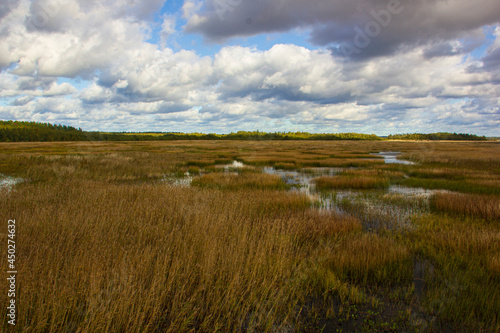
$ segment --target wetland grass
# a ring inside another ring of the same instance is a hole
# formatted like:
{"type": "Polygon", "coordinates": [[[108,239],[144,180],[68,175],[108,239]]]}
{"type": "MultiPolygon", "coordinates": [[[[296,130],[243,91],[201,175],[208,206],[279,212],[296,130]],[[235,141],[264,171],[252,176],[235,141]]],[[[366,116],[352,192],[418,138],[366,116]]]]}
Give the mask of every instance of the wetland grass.
{"type": "Polygon", "coordinates": [[[74,330],[91,331],[158,331],[172,332],[221,330],[226,331],[266,331],[294,321],[294,305],[306,295],[307,286],[301,285],[297,266],[310,248],[311,241],[349,231],[348,222],[325,219],[308,213],[309,203],[301,196],[273,191],[230,191],[206,190],[150,185],[115,185],[89,181],[75,181],[42,185],[29,184],[8,195],[2,195],[1,208],[3,218],[6,211],[19,222],[19,265],[20,303],[18,325],[37,332],[74,330]],[[304,228],[305,221],[317,228],[304,228]]]}
{"type": "Polygon", "coordinates": [[[371,284],[385,284],[392,283],[396,284],[411,281],[413,274],[413,259],[411,251],[407,246],[393,239],[375,234],[365,234],[351,238],[346,238],[332,255],[328,262],[335,274],[342,280],[346,280],[364,285],[371,284]]]}
{"type": "Polygon", "coordinates": [[[450,323],[462,323],[464,331],[479,331],[496,332],[500,327],[498,319],[498,311],[500,307],[500,292],[498,286],[500,279],[497,263],[500,250],[500,232],[498,226],[487,224],[480,218],[460,218],[438,214],[429,214],[416,219],[417,230],[411,234],[411,241],[416,251],[425,257],[435,267],[433,275],[427,280],[429,290],[423,301],[424,306],[430,314],[450,323]]]}
{"type": "Polygon", "coordinates": [[[208,174],[195,178],[192,182],[192,186],[202,187],[224,189],[235,190],[243,188],[252,189],[267,189],[282,190],[287,188],[287,186],[278,175],[259,174],[254,172],[244,172],[240,174],[214,173],[208,174]]]}
{"type": "MultiPolygon", "coordinates": [[[[497,143],[439,143],[380,141],[324,142],[164,141],[160,142],[0,143],[0,173],[25,179],[10,191],[0,189],[0,218],[18,220],[19,331],[36,332],[103,332],[110,331],[161,332],[319,332],[326,327],[348,327],[350,331],[420,331],[499,332],[500,295],[498,289],[500,265],[498,210],[500,171],[497,143]],[[316,182],[326,192],[339,188],[359,192],[363,205],[347,198],[345,204],[360,214],[355,217],[346,209],[343,214],[317,209],[311,199],[297,191],[288,191],[281,177],[262,173],[264,165],[288,170],[321,166],[347,168],[334,177],[319,177],[316,182]],[[430,200],[387,193],[386,187],[394,183],[453,190],[461,193],[437,194],[430,200]],[[416,258],[423,258],[433,273],[425,276],[425,292],[418,296],[412,278],[416,258]],[[392,165],[367,157],[380,151],[400,151],[417,165],[392,165]],[[180,187],[160,181],[166,177],[183,178],[187,172],[194,177],[192,187],[180,187]],[[372,216],[385,221],[376,231],[363,229],[363,220],[372,216]],[[411,222],[411,228],[401,230],[388,228],[399,216],[411,222]],[[252,166],[242,168],[220,168],[236,160],[252,166]],[[368,207],[393,207],[400,209],[379,214],[368,207]]],[[[7,307],[1,306],[0,315],[5,318],[7,307]]],[[[1,321],[0,330],[7,331],[6,321],[1,321]]],[[[4,291],[8,282],[3,279],[0,286],[4,291]]],[[[0,233],[0,240],[5,243],[6,233],[0,233]]]]}
{"type": "Polygon", "coordinates": [[[500,199],[498,196],[484,195],[475,195],[456,193],[435,193],[431,199],[431,208],[436,211],[445,212],[465,216],[479,217],[489,221],[500,221],[500,199]]]}

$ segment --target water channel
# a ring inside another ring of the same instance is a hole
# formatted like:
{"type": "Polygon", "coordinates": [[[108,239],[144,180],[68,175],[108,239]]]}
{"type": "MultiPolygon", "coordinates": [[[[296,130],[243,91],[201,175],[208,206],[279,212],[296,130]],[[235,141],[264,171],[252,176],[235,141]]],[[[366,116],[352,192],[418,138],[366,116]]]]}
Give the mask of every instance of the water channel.
{"type": "MultiPolygon", "coordinates": [[[[322,176],[336,176],[350,168],[311,167],[295,170],[282,170],[269,166],[262,169],[262,173],[279,176],[285,184],[290,185],[290,191],[296,191],[305,195],[314,203],[314,207],[323,213],[348,214],[357,216],[363,223],[365,230],[375,230],[379,228],[395,229],[406,228],[411,228],[411,218],[416,214],[428,211],[428,198],[438,191],[419,188],[412,188],[396,185],[391,185],[387,189],[319,191],[316,188],[315,179],[322,176]]],[[[401,152],[381,152],[374,155],[383,157],[386,164],[398,164],[411,165],[416,163],[397,159],[401,152]]],[[[183,178],[164,178],[165,181],[175,186],[190,186],[194,176],[186,172],[183,178]]],[[[239,161],[234,161],[230,164],[217,166],[227,173],[237,175],[239,170],[249,166],[239,161]]]]}

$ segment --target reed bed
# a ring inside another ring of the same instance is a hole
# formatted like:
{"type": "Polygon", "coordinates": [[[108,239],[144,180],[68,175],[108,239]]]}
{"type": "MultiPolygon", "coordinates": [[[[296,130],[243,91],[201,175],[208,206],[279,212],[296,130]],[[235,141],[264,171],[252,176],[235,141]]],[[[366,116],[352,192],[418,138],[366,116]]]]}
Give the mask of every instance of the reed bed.
{"type": "MultiPolygon", "coordinates": [[[[498,197],[500,180],[497,143],[366,142],[177,141],[171,142],[33,143],[0,143],[0,173],[25,179],[11,190],[0,190],[0,220],[17,219],[17,231],[19,304],[18,331],[41,332],[319,332],[329,327],[319,323],[349,324],[352,331],[499,331],[499,252],[498,197]],[[272,166],[288,170],[305,166],[350,168],[333,177],[319,177],[315,183],[326,192],[333,189],[351,189],[345,193],[359,192],[359,196],[336,202],[333,210],[315,208],[309,197],[288,189],[280,177],[262,173],[261,166],[272,166]],[[427,198],[412,199],[401,194],[386,194],[390,182],[463,192],[439,194],[431,198],[431,211],[427,198]],[[425,292],[418,297],[413,279],[415,258],[423,258],[433,273],[425,277],[425,292]],[[381,151],[400,151],[417,165],[390,165],[369,155],[381,151]],[[187,171],[194,178],[191,187],[176,187],[160,180],[185,176],[187,171]],[[246,161],[256,166],[235,169],[218,167],[235,161],[246,161]],[[366,229],[366,220],[378,220],[379,229],[366,229]],[[402,218],[411,228],[390,228],[402,218]],[[375,316],[367,310],[379,312],[387,315],[375,316]]],[[[0,322],[0,331],[8,331],[6,320],[0,322]]],[[[0,316],[6,318],[6,306],[0,306],[0,316]]],[[[0,242],[6,243],[6,234],[0,231],[0,242]]],[[[0,286],[4,291],[8,281],[2,279],[0,286]]]]}
{"type": "Polygon", "coordinates": [[[233,190],[245,188],[248,189],[269,189],[282,190],[287,188],[287,187],[280,177],[276,175],[260,174],[252,172],[244,172],[241,174],[211,173],[196,178],[190,183],[194,186],[213,188],[233,190]]]}
{"type": "Polygon", "coordinates": [[[415,221],[418,228],[415,232],[411,233],[409,238],[416,250],[434,264],[434,274],[427,279],[427,297],[422,301],[430,314],[450,322],[461,323],[462,327],[455,330],[496,332],[500,327],[498,319],[498,311],[500,307],[500,291],[497,286],[500,281],[497,263],[500,250],[500,230],[494,224],[484,224],[484,221],[469,218],[460,218],[443,215],[428,214],[421,217],[415,221]]]}
{"type": "MultiPolygon", "coordinates": [[[[74,181],[70,183],[57,183],[40,186],[28,184],[9,194],[3,192],[0,205],[3,218],[16,218],[19,228],[19,285],[20,289],[18,326],[35,332],[88,331],[159,331],[172,332],[205,331],[271,331],[295,323],[295,305],[307,296],[309,288],[301,283],[303,274],[298,265],[314,243],[321,239],[359,230],[359,221],[310,213],[310,203],[302,196],[271,191],[231,191],[205,190],[152,185],[112,185],[89,181],[74,181]]],[[[5,306],[0,313],[5,318],[5,306]]]]}
{"type": "Polygon", "coordinates": [[[456,193],[436,193],[431,200],[431,208],[436,211],[441,212],[447,212],[464,216],[477,216],[489,221],[500,221],[500,196],[475,195],[456,193]]]}
{"type": "Polygon", "coordinates": [[[440,165],[445,165],[449,167],[468,168],[490,170],[500,170],[500,146],[495,142],[489,143],[433,143],[426,149],[410,152],[404,155],[404,157],[423,164],[440,165]]]}
{"type": "Polygon", "coordinates": [[[328,263],[336,275],[342,279],[346,279],[349,281],[364,284],[371,284],[404,283],[412,280],[413,274],[413,257],[411,252],[408,247],[392,239],[374,234],[366,234],[359,237],[345,239],[342,244],[332,255],[328,263]]]}

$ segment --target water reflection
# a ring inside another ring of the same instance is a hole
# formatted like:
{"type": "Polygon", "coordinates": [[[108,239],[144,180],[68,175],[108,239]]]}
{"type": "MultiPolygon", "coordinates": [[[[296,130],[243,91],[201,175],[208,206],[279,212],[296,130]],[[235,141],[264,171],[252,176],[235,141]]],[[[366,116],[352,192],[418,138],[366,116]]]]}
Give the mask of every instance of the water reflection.
{"type": "Polygon", "coordinates": [[[22,178],[16,178],[10,177],[0,174],[0,190],[7,189],[5,190],[10,191],[15,185],[20,183],[24,181],[22,178]]]}
{"type": "Polygon", "coordinates": [[[437,192],[448,192],[450,191],[442,190],[432,190],[421,188],[414,188],[397,185],[393,185],[388,188],[388,193],[399,194],[407,196],[422,197],[429,197],[436,193],[437,192]]]}
{"type": "Polygon", "coordinates": [[[381,152],[377,153],[373,153],[372,155],[380,156],[384,158],[386,164],[400,164],[409,165],[413,165],[416,163],[409,161],[396,159],[402,153],[398,152],[381,152]]]}
{"type": "MultiPolygon", "coordinates": [[[[396,185],[391,186],[386,189],[362,190],[354,190],[320,191],[316,189],[315,179],[322,176],[329,176],[334,177],[348,169],[345,168],[330,168],[326,167],[314,168],[315,167],[292,170],[277,169],[270,166],[262,168],[263,174],[278,175],[285,184],[289,185],[289,191],[296,191],[305,195],[313,202],[315,209],[328,214],[349,214],[354,215],[361,219],[366,230],[374,230],[382,228],[391,229],[411,228],[411,220],[414,215],[423,213],[428,211],[428,199],[439,190],[428,190],[421,188],[412,188],[396,185]]],[[[252,168],[241,162],[234,161],[230,164],[215,166],[226,173],[237,174],[245,168],[252,168]]],[[[187,172],[182,178],[164,178],[168,182],[176,186],[190,186],[194,177],[187,172]]],[[[382,152],[376,155],[384,156],[386,163],[413,164],[412,162],[395,159],[400,154],[396,152],[382,152]]]]}
{"type": "Polygon", "coordinates": [[[317,191],[315,183],[315,178],[326,175],[334,177],[345,170],[340,168],[311,168],[299,170],[281,170],[270,167],[264,167],[263,172],[268,174],[279,175],[286,184],[291,185],[290,191],[297,191],[304,194],[314,203],[314,207],[322,212],[340,214],[349,214],[357,216],[363,223],[365,230],[376,230],[382,228],[391,230],[398,229],[408,229],[412,227],[411,220],[414,215],[423,213],[428,211],[428,198],[440,190],[428,190],[421,188],[410,188],[398,185],[391,186],[386,189],[360,190],[341,190],[325,192],[317,191]]]}
{"type": "Polygon", "coordinates": [[[280,170],[273,167],[265,167],[263,170],[264,173],[272,175],[279,175],[285,184],[290,185],[290,191],[297,191],[307,196],[314,204],[319,211],[326,212],[334,212],[342,215],[344,212],[338,208],[333,201],[330,195],[316,191],[316,186],[314,179],[320,176],[334,176],[345,170],[341,168],[327,168],[323,167],[319,168],[311,168],[303,169],[300,171],[280,170]]]}
{"type": "Polygon", "coordinates": [[[183,177],[179,177],[171,176],[164,175],[162,181],[170,185],[178,187],[190,187],[192,182],[193,178],[188,171],[183,174],[183,177]]]}

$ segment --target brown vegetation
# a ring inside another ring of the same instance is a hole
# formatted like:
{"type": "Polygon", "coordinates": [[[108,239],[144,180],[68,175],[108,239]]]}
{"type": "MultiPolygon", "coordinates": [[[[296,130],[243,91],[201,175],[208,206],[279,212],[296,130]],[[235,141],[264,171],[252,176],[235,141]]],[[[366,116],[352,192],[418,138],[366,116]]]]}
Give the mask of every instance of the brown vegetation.
{"type": "MultiPolygon", "coordinates": [[[[224,331],[261,330],[293,320],[295,302],[305,295],[296,295],[302,288],[296,267],[310,248],[310,241],[359,229],[359,222],[332,217],[328,218],[309,213],[309,203],[301,196],[271,191],[242,191],[230,192],[146,185],[105,185],[90,181],[74,182],[41,186],[25,185],[22,190],[2,195],[1,208],[3,219],[6,212],[17,221],[19,257],[18,266],[20,292],[19,327],[30,327],[32,331],[96,331],[154,331],[181,332],[193,330],[211,331],[215,328],[224,331]]],[[[1,312],[5,318],[5,306],[1,312]]]]}
{"type": "Polygon", "coordinates": [[[461,215],[482,217],[486,220],[493,221],[500,221],[500,199],[498,196],[476,195],[472,195],[456,193],[436,193],[431,200],[431,207],[437,211],[448,212],[461,215]]]}
{"type": "Polygon", "coordinates": [[[199,177],[193,180],[192,185],[195,186],[212,188],[227,189],[233,190],[245,188],[250,189],[285,189],[286,186],[278,175],[259,174],[248,172],[244,172],[241,174],[211,173],[199,177]]]}
{"type": "Polygon", "coordinates": [[[396,283],[411,280],[413,259],[411,253],[406,246],[390,239],[373,234],[369,234],[359,237],[346,239],[338,249],[334,252],[329,260],[329,264],[338,276],[353,281],[365,284],[370,283],[396,283]]]}
{"type": "MultiPolygon", "coordinates": [[[[17,262],[19,294],[18,325],[19,331],[40,332],[82,331],[199,332],[225,331],[244,332],[321,331],[320,318],[341,324],[341,318],[358,323],[354,331],[412,331],[422,329],[414,321],[423,313],[437,325],[429,323],[428,330],[498,331],[499,290],[499,217],[500,163],[497,143],[355,142],[305,142],[177,141],[170,142],[52,143],[0,143],[0,173],[25,179],[11,191],[0,190],[0,220],[17,219],[17,262]],[[368,231],[365,224],[371,212],[354,207],[359,217],[316,208],[310,198],[288,189],[280,177],[262,173],[262,166],[292,169],[307,166],[341,166],[338,176],[317,178],[318,187],[326,190],[347,188],[356,189],[369,205],[373,196],[386,207],[398,206],[394,214],[379,214],[381,229],[368,231]],[[387,194],[386,186],[398,182],[409,185],[412,181],[426,188],[452,188],[463,193],[440,193],[431,198],[431,211],[427,198],[412,199],[401,194],[387,194]],[[433,267],[433,275],[425,279],[427,294],[416,300],[413,294],[412,262],[416,257],[423,258],[433,267]],[[381,151],[401,151],[419,165],[387,165],[368,154],[381,151]],[[411,226],[401,231],[385,227],[402,211],[421,212],[411,216],[411,226]],[[187,179],[186,172],[193,176],[193,187],[175,187],[162,179],[187,179]],[[355,309],[359,304],[390,313],[387,317],[378,317],[355,309]],[[221,168],[235,160],[255,165],[249,168],[229,169],[221,168]]],[[[6,306],[0,306],[0,316],[6,318],[6,306]]],[[[6,234],[0,231],[0,242],[6,243],[6,234]]],[[[0,330],[7,331],[6,320],[0,323],[0,330]]],[[[2,279],[0,288],[5,291],[7,281],[2,279]]]]}

